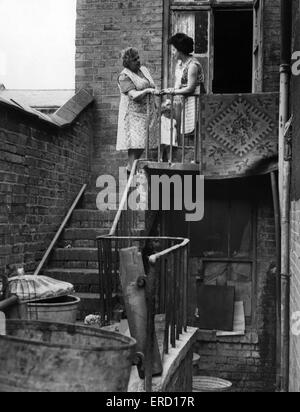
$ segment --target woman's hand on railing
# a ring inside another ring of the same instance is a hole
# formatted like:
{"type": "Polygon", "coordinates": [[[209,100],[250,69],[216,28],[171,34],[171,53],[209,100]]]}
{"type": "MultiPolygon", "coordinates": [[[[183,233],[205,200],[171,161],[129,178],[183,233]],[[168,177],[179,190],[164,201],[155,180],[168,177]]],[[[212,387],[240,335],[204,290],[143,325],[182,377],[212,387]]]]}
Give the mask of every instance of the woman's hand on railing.
{"type": "Polygon", "coordinates": [[[157,89],[149,89],[149,94],[151,94],[155,96],[159,96],[161,95],[161,91],[157,89]]]}
{"type": "Polygon", "coordinates": [[[163,89],[161,92],[161,94],[171,95],[175,95],[175,89],[173,88],[166,88],[168,89],[163,89]]]}

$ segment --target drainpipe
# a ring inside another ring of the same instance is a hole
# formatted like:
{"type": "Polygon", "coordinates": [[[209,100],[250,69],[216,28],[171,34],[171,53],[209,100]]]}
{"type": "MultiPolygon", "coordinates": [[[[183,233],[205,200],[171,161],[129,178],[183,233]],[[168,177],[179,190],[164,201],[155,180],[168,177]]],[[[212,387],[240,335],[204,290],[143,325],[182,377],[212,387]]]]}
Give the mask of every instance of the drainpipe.
{"type": "Polygon", "coordinates": [[[277,392],[281,390],[281,275],[281,229],[280,206],[279,194],[278,189],[278,180],[276,172],[271,172],[271,182],[273,198],[274,210],[275,225],[276,241],[276,254],[277,258],[276,261],[276,390],[277,392]]]}
{"type": "Polygon", "coordinates": [[[279,172],[280,194],[281,218],[281,391],[288,392],[289,388],[289,356],[290,334],[290,264],[289,260],[290,256],[290,194],[291,172],[291,163],[287,153],[287,146],[285,129],[290,117],[289,99],[290,95],[291,65],[292,26],[292,0],[281,0],[281,55],[280,78],[280,102],[279,149],[279,172]]]}

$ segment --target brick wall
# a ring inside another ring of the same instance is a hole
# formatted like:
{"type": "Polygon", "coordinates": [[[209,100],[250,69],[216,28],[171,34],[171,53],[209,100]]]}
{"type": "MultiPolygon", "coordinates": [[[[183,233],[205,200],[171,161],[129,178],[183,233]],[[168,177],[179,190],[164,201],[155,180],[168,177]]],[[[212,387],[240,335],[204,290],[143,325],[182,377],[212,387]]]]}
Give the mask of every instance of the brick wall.
{"type": "MultiPolygon", "coordinates": [[[[143,61],[150,69],[158,85],[160,84],[162,75],[162,51],[163,19],[162,0],[145,1],[84,0],[77,1],[76,69],[76,89],[83,87],[92,91],[96,99],[94,131],[94,144],[92,168],[94,180],[102,172],[116,174],[118,165],[125,164],[126,155],[115,152],[119,96],[117,85],[117,77],[121,70],[120,51],[125,47],[133,45],[139,49],[143,61]]],[[[274,361],[275,353],[275,280],[269,269],[276,260],[272,200],[270,196],[266,198],[263,190],[258,211],[258,252],[257,317],[255,325],[243,339],[228,339],[224,342],[219,342],[209,337],[199,341],[198,351],[203,354],[203,366],[200,372],[205,374],[220,375],[233,380],[236,390],[273,390],[275,379],[274,361]]],[[[279,91],[280,18],[280,0],[265,0],[264,25],[264,91],[279,91]]]]}
{"type": "Polygon", "coordinates": [[[117,120],[120,96],[117,84],[117,77],[123,68],[120,53],[125,47],[133,46],[139,49],[142,61],[150,70],[157,84],[161,86],[162,70],[162,34],[163,0],[155,0],[148,2],[144,0],[77,0],[76,68],[76,89],[82,88],[91,89],[96,99],[96,108],[94,150],[92,169],[95,178],[104,171],[111,174],[116,174],[118,164],[125,165],[126,155],[115,152],[117,132],[117,120]]]}
{"type": "MultiPolygon", "coordinates": [[[[117,78],[122,68],[122,63],[120,59],[120,51],[124,48],[131,45],[137,47],[140,51],[142,60],[150,70],[157,84],[161,85],[162,74],[163,0],[155,0],[148,2],[141,0],[77,0],[76,57],[76,86],[77,90],[83,87],[89,90],[94,94],[96,101],[95,111],[93,160],[92,165],[93,178],[92,185],[100,174],[104,172],[115,175],[117,171],[116,165],[125,165],[126,159],[126,154],[115,151],[119,102],[119,93],[117,85],[117,78]]],[[[278,91],[279,87],[280,23],[280,0],[264,0],[264,75],[263,84],[264,91],[278,91]]]]}
{"type": "MultiPolygon", "coordinates": [[[[300,99],[300,76],[294,76],[292,80],[292,101],[294,118],[293,129],[293,151],[292,174],[292,192],[291,215],[291,256],[290,260],[291,286],[291,315],[300,311],[300,168],[300,115],[299,111],[300,99]]],[[[291,333],[290,374],[290,391],[295,392],[300,392],[300,337],[295,334],[291,333]]],[[[295,6],[293,15],[295,16],[294,21],[293,51],[300,51],[300,8],[299,1],[294,1],[295,6]]]]}
{"type": "Polygon", "coordinates": [[[280,55],[280,0],[264,0],[264,26],[263,45],[264,49],[263,86],[263,92],[274,92],[279,90],[279,77],[280,55]]]}
{"type": "Polygon", "coordinates": [[[28,271],[34,270],[44,254],[67,211],[83,184],[88,182],[90,163],[90,143],[92,138],[91,121],[91,111],[87,109],[73,126],[63,129],[54,128],[12,108],[0,105],[0,112],[0,251],[0,270],[7,264],[23,264],[28,271]]]}
{"type": "MultiPolygon", "coordinates": [[[[300,311],[300,266],[299,264],[300,258],[300,200],[292,202],[291,213],[291,263],[290,270],[292,278],[291,279],[291,298],[290,302],[291,306],[291,315],[300,311]]],[[[300,336],[297,336],[291,333],[290,356],[290,392],[300,392],[300,336]]],[[[295,322],[292,320],[292,327],[295,322]]],[[[298,316],[296,320],[300,320],[298,316]]]]}
{"type": "Polygon", "coordinates": [[[254,291],[256,302],[254,309],[256,316],[252,324],[248,326],[246,335],[242,337],[229,337],[217,338],[215,332],[200,332],[200,337],[195,349],[201,356],[197,373],[206,376],[213,376],[230,380],[233,384],[233,392],[263,392],[275,391],[275,337],[276,326],[275,321],[275,276],[272,270],[276,262],[276,246],[274,230],[274,222],[271,193],[269,180],[267,178],[258,186],[257,197],[258,201],[257,208],[257,282],[254,291]]]}

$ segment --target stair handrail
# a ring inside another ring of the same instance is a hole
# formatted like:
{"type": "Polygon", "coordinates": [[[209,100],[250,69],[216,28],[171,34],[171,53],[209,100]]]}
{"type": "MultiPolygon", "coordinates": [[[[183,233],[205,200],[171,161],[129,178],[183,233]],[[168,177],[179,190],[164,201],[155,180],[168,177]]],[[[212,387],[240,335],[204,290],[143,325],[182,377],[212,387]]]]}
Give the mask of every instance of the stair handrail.
{"type": "Polygon", "coordinates": [[[141,160],[135,160],[133,164],[131,172],[124,191],[118,210],[113,223],[112,227],[110,231],[109,236],[115,236],[117,229],[119,223],[123,212],[125,210],[125,206],[127,205],[128,196],[138,168],[138,165],[141,160]]]}
{"type": "Polygon", "coordinates": [[[147,304],[147,344],[143,353],[145,357],[143,363],[144,368],[145,388],[146,392],[151,392],[154,358],[154,337],[156,330],[155,319],[156,313],[165,314],[165,322],[163,348],[163,353],[168,355],[171,345],[174,350],[182,334],[188,332],[188,289],[189,267],[189,250],[190,240],[182,237],[120,236],[97,236],[98,251],[101,298],[101,316],[109,325],[112,319],[112,301],[110,297],[113,287],[113,272],[117,274],[120,261],[115,257],[115,250],[120,251],[123,241],[128,249],[140,242],[140,246],[148,242],[162,242],[167,241],[167,245],[162,250],[147,256],[149,266],[146,278],[141,279],[143,283],[141,287],[145,288],[147,304]]]}
{"type": "Polygon", "coordinates": [[[44,255],[40,263],[34,273],[34,276],[39,276],[40,273],[47,261],[51,253],[59,238],[66,226],[71,216],[77,205],[84,193],[87,187],[87,184],[84,184],[81,189],[69,210],[64,219],[53,239],[50,245],[44,255]]]}

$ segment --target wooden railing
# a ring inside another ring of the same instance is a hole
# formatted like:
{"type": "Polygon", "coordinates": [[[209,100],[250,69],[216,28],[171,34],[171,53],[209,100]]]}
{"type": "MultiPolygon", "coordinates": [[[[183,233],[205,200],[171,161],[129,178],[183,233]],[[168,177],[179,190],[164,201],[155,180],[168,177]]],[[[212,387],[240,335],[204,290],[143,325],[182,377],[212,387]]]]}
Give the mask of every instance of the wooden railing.
{"type": "Polygon", "coordinates": [[[123,194],[121,200],[120,204],[111,229],[109,235],[112,236],[129,236],[134,235],[134,232],[137,228],[137,221],[138,217],[136,212],[128,207],[128,200],[138,168],[139,161],[137,159],[134,163],[123,194]]]}
{"type": "MultiPolygon", "coordinates": [[[[163,353],[168,355],[170,347],[176,348],[176,341],[180,339],[180,335],[187,330],[188,284],[188,272],[189,240],[181,238],[153,237],[120,237],[108,236],[98,238],[99,266],[100,284],[101,316],[104,325],[110,325],[113,320],[113,299],[114,293],[120,286],[120,251],[125,248],[137,247],[142,255],[144,263],[145,277],[143,286],[146,292],[147,306],[146,345],[143,349],[145,374],[145,388],[147,392],[151,392],[154,360],[154,345],[156,332],[155,323],[155,315],[164,315],[164,326],[163,353]]],[[[142,274],[135,279],[140,288],[139,284],[142,274]]]]}

